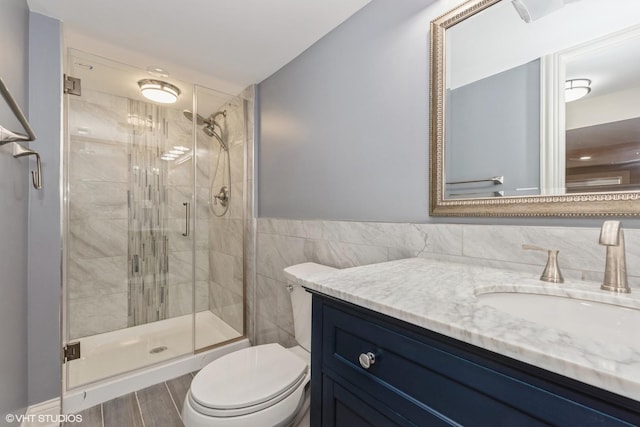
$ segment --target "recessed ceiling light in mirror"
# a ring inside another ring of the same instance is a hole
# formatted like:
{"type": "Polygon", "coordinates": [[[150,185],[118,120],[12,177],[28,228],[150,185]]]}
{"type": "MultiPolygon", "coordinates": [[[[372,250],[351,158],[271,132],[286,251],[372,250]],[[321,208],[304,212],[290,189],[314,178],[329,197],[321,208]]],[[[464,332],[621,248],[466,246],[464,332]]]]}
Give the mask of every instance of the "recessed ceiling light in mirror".
{"type": "Polygon", "coordinates": [[[148,73],[149,74],[155,77],[164,78],[168,77],[169,75],[168,71],[160,67],[156,66],[148,66],[146,69],[148,73]]]}
{"type": "Polygon", "coordinates": [[[169,83],[163,81],[151,79],[143,79],[138,82],[142,95],[149,100],[160,103],[175,103],[181,92],[179,88],[169,83]]]}

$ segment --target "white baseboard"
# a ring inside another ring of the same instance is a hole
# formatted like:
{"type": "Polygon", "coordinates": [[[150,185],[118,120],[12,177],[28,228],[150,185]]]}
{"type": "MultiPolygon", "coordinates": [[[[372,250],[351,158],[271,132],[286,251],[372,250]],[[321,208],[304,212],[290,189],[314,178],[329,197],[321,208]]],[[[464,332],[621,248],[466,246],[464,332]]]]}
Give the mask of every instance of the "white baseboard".
{"type": "Polygon", "coordinates": [[[20,427],[57,427],[60,425],[61,403],[60,397],[43,402],[28,407],[20,427]]]}

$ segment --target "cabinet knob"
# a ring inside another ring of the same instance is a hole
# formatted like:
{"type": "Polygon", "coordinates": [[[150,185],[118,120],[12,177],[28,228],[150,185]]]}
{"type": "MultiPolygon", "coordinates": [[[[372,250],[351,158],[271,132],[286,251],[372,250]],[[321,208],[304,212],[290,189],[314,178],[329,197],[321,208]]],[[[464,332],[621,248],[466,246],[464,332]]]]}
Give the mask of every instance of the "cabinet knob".
{"type": "Polygon", "coordinates": [[[359,362],[361,366],[365,369],[369,369],[371,365],[375,364],[375,356],[372,352],[368,352],[366,353],[361,353],[359,356],[359,362]]]}

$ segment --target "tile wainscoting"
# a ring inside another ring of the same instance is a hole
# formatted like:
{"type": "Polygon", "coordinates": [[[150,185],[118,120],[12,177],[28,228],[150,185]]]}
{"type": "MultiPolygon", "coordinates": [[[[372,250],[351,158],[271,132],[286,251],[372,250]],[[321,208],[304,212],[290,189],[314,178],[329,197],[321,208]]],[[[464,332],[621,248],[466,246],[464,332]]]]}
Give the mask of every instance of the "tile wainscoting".
{"type": "MultiPolygon", "coordinates": [[[[541,274],[547,258],[543,252],[521,250],[524,243],[560,250],[559,264],[565,278],[594,281],[600,281],[603,275],[606,248],[598,244],[600,228],[509,226],[450,224],[422,224],[273,219],[260,217],[257,221],[256,250],[256,279],[255,302],[255,328],[254,343],[278,342],[285,346],[294,345],[293,316],[283,268],[290,265],[309,261],[342,268],[413,257],[425,257],[527,272],[541,274]]],[[[629,283],[634,288],[640,290],[640,229],[625,229],[629,283]]]]}

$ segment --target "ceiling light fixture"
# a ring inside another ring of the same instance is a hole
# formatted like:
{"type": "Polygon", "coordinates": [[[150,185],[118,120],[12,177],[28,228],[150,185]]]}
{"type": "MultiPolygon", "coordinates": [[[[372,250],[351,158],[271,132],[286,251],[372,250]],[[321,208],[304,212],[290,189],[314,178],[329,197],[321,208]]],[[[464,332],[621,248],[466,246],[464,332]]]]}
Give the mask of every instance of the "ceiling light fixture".
{"type": "Polygon", "coordinates": [[[592,81],[588,79],[570,79],[565,82],[565,101],[566,103],[574,101],[579,99],[589,94],[591,90],[590,86],[592,81]]]}
{"type": "Polygon", "coordinates": [[[179,88],[169,83],[163,81],[151,79],[144,79],[137,82],[144,97],[152,101],[160,103],[175,103],[181,92],[179,88]]]}

